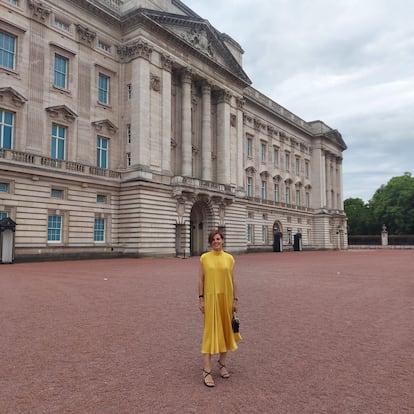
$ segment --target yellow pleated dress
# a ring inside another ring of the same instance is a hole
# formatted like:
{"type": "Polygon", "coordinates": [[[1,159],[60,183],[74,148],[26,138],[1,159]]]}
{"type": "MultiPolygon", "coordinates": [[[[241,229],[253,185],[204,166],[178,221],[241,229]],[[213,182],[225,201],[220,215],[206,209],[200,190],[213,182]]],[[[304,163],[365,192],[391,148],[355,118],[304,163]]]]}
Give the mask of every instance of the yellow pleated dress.
{"type": "Polygon", "coordinates": [[[238,349],[237,343],[241,338],[239,333],[233,333],[231,324],[233,312],[232,311],[234,297],[233,290],[233,280],[232,276],[235,262],[233,256],[223,251],[213,251],[205,253],[200,257],[200,261],[204,274],[204,303],[205,307],[204,316],[204,330],[201,351],[204,354],[216,354],[238,349]]]}

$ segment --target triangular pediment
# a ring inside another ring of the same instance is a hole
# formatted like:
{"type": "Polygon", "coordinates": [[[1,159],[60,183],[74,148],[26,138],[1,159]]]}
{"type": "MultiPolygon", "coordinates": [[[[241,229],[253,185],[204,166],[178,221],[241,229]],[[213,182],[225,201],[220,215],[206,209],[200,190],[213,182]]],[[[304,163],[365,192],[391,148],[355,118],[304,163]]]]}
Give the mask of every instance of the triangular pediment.
{"type": "Polygon", "coordinates": [[[5,100],[9,99],[10,101],[13,105],[18,107],[23,105],[27,100],[24,96],[11,87],[1,87],[0,90],[0,102],[4,102],[5,100]]]}
{"type": "Polygon", "coordinates": [[[106,119],[102,120],[92,122],[92,124],[98,132],[105,133],[114,134],[117,130],[118,129],[115,124],[113,124],[110,120],[106,119]]]}
{"type": "Polygon", "coordinates": [[[65,105],[60,105],[56,106],[51,106],[44,109],[49,113],[49,115],[53,118],[62,118],[66,120],[71,122],[75,120],[75,118],[79,116],[78,115],[68,107],[65,105]]]}
{"type": "Polygon", "coordinates": [[[7,217],[1,220],[0,221],[0,231],[3,230],[10,229],[14,231],[16,224],[10,217],[7,217]]]}
{"type": "Polygon", "coordinates": [[[236,42],[228,36],[217,31],[208,21],[197,16],[186,16],[162,12],[158,12],[153,10],[142,9],[139,11],[160,28],[162,28],[182,43],[186,47],[208,59],[213,64],[217,65],[247,85],[251,85],[251,81],[243,69],[226,44],[229,39],[236,45],[236,42]]]}

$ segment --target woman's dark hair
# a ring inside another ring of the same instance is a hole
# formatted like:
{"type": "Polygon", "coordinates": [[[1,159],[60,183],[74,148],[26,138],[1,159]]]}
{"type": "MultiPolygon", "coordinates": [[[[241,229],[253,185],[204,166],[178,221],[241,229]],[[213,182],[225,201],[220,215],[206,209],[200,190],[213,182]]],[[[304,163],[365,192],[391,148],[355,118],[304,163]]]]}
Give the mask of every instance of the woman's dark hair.
{"type": "Polygon", "coordinates": [[[224,240],[224,236],[222,232],[219,230],[217,229],[210,232],[208,238],[208,242],[211,246],[211,244],[215,235],[220,235],[221,239],[224,240]]]}

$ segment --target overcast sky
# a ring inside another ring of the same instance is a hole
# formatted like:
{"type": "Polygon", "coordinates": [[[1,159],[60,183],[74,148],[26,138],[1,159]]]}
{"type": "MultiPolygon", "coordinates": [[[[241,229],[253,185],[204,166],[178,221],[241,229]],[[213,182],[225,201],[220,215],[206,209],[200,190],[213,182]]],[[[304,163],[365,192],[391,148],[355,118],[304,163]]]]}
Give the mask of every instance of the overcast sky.
{"type": "Polygon", "coordinates": [[[343,156],[344,199],[351,197],[369,201],[377,189],[391,178],[409,172],[414,172],[414,1],[409,0],[183,0],[185,4],[212,24],[216,29],[233,37],[244,49],[244,69],[252,81],[252,86],[306,121],[321,120],[341,133],[348,147],[343,156]]]}

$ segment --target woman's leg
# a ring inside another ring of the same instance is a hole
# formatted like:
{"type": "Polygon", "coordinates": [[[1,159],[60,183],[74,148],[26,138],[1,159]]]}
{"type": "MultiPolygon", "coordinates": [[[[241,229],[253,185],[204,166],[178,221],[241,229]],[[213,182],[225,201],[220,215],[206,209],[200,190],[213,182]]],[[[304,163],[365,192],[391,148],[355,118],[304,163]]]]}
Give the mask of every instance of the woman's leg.
{"type": "Polygon", "coordinates": [[[227,352],[222,352],[224,353],[220,353],[220,357],[218,361],[218,365],[220,370],[220,374],[222,378],[229,378],[230,376],[228,371],[225,365],[226,363],[227,352]]]}
{"type": "Polygon", "coordinates": [[[212,369],[211,364],[211,354],[203,354],[203,376],[205,385],[211,387],[215,385],[214,382],[213,378],[211,374],[212,369]]]}

